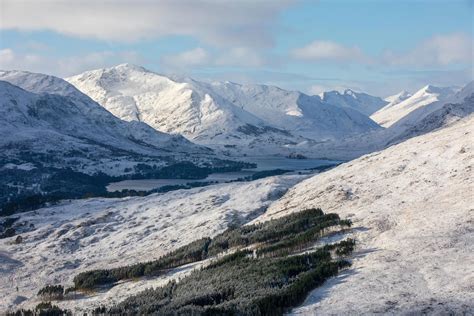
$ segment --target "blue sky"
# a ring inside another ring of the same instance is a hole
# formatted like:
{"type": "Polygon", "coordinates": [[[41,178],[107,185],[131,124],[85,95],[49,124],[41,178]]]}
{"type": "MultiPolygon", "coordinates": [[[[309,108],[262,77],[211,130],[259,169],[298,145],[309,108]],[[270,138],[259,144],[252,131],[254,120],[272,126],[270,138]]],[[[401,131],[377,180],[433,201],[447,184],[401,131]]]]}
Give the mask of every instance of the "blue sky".
{"type": "Polygon", "coordinates": [[[350,88],[384,96],[395,93],[403,89],[413,91],[429,83],[437,85],[461,85],[473,79],[473,0],[391,1],[376,0],[302,1],[243,1],[191,0],[173,1],[129,0],[113,1],[109,0],[83,1],[61,0],[0,0],[0,69],[21,69],[63,76],[70,76],[86,70],[111,66],[125,62],[139,64],[158,72],[185,75],[204,80],[227,80],[239,82],[272,84],[309,93],[318,93],[325,90],[350,88]]]}

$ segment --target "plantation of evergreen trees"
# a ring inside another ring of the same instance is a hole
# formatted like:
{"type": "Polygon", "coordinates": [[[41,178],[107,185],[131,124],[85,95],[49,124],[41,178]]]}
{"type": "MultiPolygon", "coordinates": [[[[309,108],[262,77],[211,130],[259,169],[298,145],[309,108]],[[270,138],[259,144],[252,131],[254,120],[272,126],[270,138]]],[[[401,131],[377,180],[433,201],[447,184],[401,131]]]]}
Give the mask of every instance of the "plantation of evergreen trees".
{"type": "Polygon", "coordinates": [[[53,305],[49,302],[42,302],[37,305],[33,310],[29,309],[22,309],[12,312],[5,313],[8,316],[72,316],[72,311],[62,309],[55,305],[53,305]]]}
{"type": "Polygon", "coordinates": [[[351,222],[347,220],[341,220],[337,214],[324,214],[321,209],[309,209],[259,224],[249,225],[229,229],[213,238],[202,238],[165,255],[157,260],[118,268],[87,271],[79,274],[74,279],[74,285],[76,289],[90,290],[102,286],[110,286],[120,280],[150,276],[158,276],[165,273],[169,269],[175,268],[182,265],[200,261],[232,249],[239,249],[256,244],[260,245],[256,251],[257,255],[266,257],[287,255],[292,252],[303,250],[325,234],[334,230],[350,226],[351,222]]]}
{"type": "MultiPolygon", "coordinates": [[[[211,258],[207,265],[176,282],[172,281],[161,287],[146,290],[130,297],[115,306],[101,306],[92,311],[95,315],[282,315],[290,308],[300,304],[311,290],[321,285],[329,278],[337,275],[340,270],[351,265],[345,258],[353,251],[356,242],[350,238],[340,242],[323,246],[316,249],[312,248],[317,240],[330,234],[342,233],[351,225],[351,221],[340,219],[338,215],[332,213],[326,214],[319,208],[306,210],[262,223],[230,228],[213,238],[202,238],[177,249],[156,260],[113,269],[94,270],[78,274],[74,279],[74,287],[66,290],[60,285],[53,286],[49,285],[40,290],[37,294],[44,299],[60,299],[70,291],[89,290],[103,286],[113,286],[116,281],[146,276],[158,276],[173,268],[211,258]]],[[[62,310],[49,303],[41,303],[34,311],[21,310],[8,315],[70,315],[70,311],[62,310]]]]}
{"type": "Polygon", "coordinates": [[[334,259],[331,254],[331,250],[338,250],[341,245],[337,244],[330,246],[324,247],[314,252],[301,255],[277,257],[253,257],[250,251],[238,251],[184,278],[177,283],[173,281],[160,288],[146,290],[125,300],[117,305],[110,308],[100,308],[95,311],[99,314],[114,315],[148,314],[165,315],[282,315],[288,308],[296,306],[302,302],[310,291],[319,286],[327,279],[336,275],[342,269],[349,266],[349,262],[343,259],[334,259]]]}
{"type": "Polygon", "coordinates": [[[63,298],[64,296],[64,289],[62,285],[48,285],[39,290],[40,291],[36,294],[44,299],[51,300],[59,300],[63,298]]]}

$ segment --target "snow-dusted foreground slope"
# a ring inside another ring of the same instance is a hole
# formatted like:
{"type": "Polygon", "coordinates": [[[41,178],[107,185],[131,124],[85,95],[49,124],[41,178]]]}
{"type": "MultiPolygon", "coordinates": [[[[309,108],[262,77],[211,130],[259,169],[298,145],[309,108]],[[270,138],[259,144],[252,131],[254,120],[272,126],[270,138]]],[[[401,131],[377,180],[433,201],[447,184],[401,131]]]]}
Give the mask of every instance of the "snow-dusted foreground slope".
{"type": "MultiPolygon", "coordinates": [[[[247,222],[262,213],[269,204],[284,194],[289,187],[302,180],[306,176],[281,176],[250,182],[217,185],[189,190],[182,190],[145,197],[118,199],[95,199],[76,201],[27,213],[19,214],[20,218],[16,223],[18,229],[28,231],[20,234],[24,240],[19,244],[13,243],[15,237],[0,240],[0,312],[8,308],[17,308],[23,306],[33,306],[38,303],[36,296],[37,291],[47,284],[72,284],[72,277],[83,270],[116,267],[156,259],[167,252],[202,237],[214,235],[226,229],[228,224],[237,221],[247,222]]],[[[110,299],[120,300],[149,286],[155,286],[164,280],[131,282],[116,287],[109,293],[99,293],[88,298],[61,302],[60,305],[76,310],[94,305],[111,303],[110,299]]]]}
{"type": "Polygon", "coordinates": [[[266,212],[259,220],[269,219],[310,207],[319,207],[328,212],[334,212],[353,219],[358,246],[351,269],[313,292],[301,307],[294,310],[294,314],[348,315],[384,313],[395,314],[415,313],[448,314],[474,314],[474,228],[474,116],[471,115],[443,129],[414,138],[379,152],[368,155],[301,182],[291,189],[266,212]]]}

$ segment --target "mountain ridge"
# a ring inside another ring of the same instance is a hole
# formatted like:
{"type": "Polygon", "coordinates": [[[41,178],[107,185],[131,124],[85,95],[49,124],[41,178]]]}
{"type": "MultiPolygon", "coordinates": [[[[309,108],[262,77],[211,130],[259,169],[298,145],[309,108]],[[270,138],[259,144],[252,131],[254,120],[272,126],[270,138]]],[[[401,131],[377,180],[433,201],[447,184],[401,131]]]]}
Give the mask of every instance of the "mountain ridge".
{"type": "Polygon", "coordinates": [[[232,147],[249,148],[255,152],[267,150],[274,153],[281,151],[288,152],[294,146],[379,128],[376,123],[356,111],[333,106],[323,102],[317,96],[308,96],[296,91],[287,91],[277,87],[261,85],[245,85],[227,82],[202,82],[189,78],[180,78],[180,82],[137,66],[123,64],[113,67],[89,71],[66,79],[80,90],[87,94],[118,117],[127,120],[140,120],[161,131],[178,133],[197,143],[208,146],[232,147]],[[247,130],[246,126],[259,131],[259,135],[249,135],[241,131],[247,130]]]}

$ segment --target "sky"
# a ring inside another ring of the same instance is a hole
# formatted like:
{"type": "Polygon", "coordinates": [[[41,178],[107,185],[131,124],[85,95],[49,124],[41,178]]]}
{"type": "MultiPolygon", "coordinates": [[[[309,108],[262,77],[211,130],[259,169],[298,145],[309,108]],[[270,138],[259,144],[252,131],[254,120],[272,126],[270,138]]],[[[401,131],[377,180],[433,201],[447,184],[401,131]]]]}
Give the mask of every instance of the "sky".
{"type": "Polygon", "coordinates": [[[0,0],[0,70],[16,69],[51,74],[65,78],[88,70],[113,66],[122,63],[138,64],[159,73],[189,76],[196,79],[268,84],[312,94],[330,90],[342,90],[348,88],[384,97],[405,90],[412,92],[428,84],[443,86],[462,86],[473,79],[474,0],[322,0],[318,1],[278,0],[162,0],[0,0]]]}

